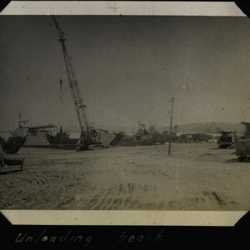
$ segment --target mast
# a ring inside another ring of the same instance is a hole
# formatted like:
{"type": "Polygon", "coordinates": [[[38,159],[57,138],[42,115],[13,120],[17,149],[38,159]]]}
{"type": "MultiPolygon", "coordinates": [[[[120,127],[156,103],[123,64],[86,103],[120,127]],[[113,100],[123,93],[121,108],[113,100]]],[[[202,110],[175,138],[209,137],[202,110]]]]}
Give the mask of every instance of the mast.
{"type": "Polygon", "coordinates": [[[19,112],[18,117],[18,126],[19,128],[23,128],[29,121],[27,120],[23,120],[22,118],[22,114],[23,113],[19,112]]]}
{"type": "Polygon", "coordinates": [[[61,45],[65,64],[66,74],[67,72],[67,77],[73,100],[78,121],[81,133],[80,138],[80,144],[82,149],[87,149],[90,142],[89,131],[89,126],[87,117],[86,112],[86,106],[83,102],[78,84],[72,64],[66,45],[66,40],[65,35],[59,24],[57,20],[53,15],[52,19],[57,30],[58,31],[59,41],[61,45]]]}

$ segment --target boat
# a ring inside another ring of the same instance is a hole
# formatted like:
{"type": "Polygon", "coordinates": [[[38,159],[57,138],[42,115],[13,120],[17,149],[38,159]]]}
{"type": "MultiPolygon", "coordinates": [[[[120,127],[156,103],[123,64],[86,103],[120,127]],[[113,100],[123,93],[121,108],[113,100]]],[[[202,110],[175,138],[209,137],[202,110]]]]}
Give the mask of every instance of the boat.
{"type": "Polygon", "coordinates": [[[79,140],[80,136],[78,137],[74,137],[70,136],[70,133],[64,131],[62,127],[61,126],[59,130],[55,135],[49,134],[48,133],[46,137],[49,144],[49,147],[53,148],[64,149],[76,149],[79,143],[79,140]]]}
{"type": "MultiPolygon", "coordinates": [[[[60,127],[60,130],[54,135],[49,135],[48,133],[47,138],[51,148],[70,149],[77,149],[81,146],[80,143],[80,133],[69,133],[64,131],[62,127],[60,127]]],[[[110,147],[115,137],[115,134],[103,129],[99,129],[89,128],[89,136],[90,136],[89,140],[89,145],[90,149],[98,147],[102,147],[105,148],[110,147]]]]}
{"type": "MultiPolygon", "coordinates": [[[[28,126],[19,119],[18,127],[11,133],[11,137],[9,137],[7,142],[3,139],[0,140],[2,146],[6,152],[11,153],[16,153],[21,147],[44,148],[64,149],[75,150],[81,149],[82,145],[80,142],[81,133],[75,132],[76,133],[65,131],[62,126],[58,127],[52,124],[41,125],[37,126],[28,126]]],[[[115,137],[115,134],[103,129],[96,129],[90,126],[88,131],[89,137],[89,143],[90,148],[101,147],[106,148],[110,146],[115,137]]]]}
{"type": "Polygon", "coordinates": [[[24,145],[25,139],[24,137],[16,136],[10,136],[6,141],[4,138],[0,137],[0,144],[4,153],[9,154],[14,154],[18,153],[18,152],[23,145],[24,145]]]}

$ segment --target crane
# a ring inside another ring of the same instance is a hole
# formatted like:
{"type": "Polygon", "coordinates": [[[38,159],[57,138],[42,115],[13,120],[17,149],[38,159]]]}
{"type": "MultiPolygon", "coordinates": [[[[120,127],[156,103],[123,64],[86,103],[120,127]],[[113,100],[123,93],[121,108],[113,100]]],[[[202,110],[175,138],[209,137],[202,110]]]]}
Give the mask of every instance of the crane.
{"type": "Polygon", "coordinates": [[[83,102],[78,84],[73,68],[71,61],[66,45],[66,40],[64,32],[60,26],[55,16],[51,16],[56,29],[58,33],[59,39],[58,39],[61,45],[65,64],[66,74],[67,72],[67,77],[73,100],[76,113],[79,124],[81,134],[80,135],[80,145],[79,149],[81,150],[88,149],[89,143],[90,145],[90,136],[89,125],[86,112],[86,106],[83,102]]]}

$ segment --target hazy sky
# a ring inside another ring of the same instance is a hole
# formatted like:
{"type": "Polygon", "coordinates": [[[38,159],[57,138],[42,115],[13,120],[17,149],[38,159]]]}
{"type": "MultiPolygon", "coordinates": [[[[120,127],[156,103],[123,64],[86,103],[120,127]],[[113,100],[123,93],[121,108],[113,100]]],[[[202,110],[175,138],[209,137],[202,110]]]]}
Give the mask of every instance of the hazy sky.
{"type": "MultiPolygon", "coordinates": [[[[250,23],[247,18],[179,17],[91,17],[69,16],[57,18],[66,33],[68,48],[79,84],[85,101],[88,107],[89,121],[99,127],[103,127],[112,129],[129,128],[135,127],[139,121],[160,126],[167,126],[169,122],[169,98],[174,95],[176,99],[175,112],[175,122],[178,124],[200,122],[238,122],[243,120],[250,121],[250,23]]],[[[50,123],[61,124],[68,128],[77,128],[78,126],[67,81],[61,49],[57,39],[57,34],[50,17],[1,16],[0,25],[0,131],[16,127],[19,112],[34,125],[50,123]],[[63,94],[61,103],[59,80],[63,78],[63,94]]]]}

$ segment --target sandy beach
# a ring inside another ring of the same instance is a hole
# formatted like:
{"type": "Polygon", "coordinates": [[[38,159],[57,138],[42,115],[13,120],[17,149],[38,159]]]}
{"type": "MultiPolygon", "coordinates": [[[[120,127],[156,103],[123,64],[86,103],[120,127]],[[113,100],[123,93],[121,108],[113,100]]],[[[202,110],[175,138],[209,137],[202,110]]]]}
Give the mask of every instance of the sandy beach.
{"type": "Polygon", "coordinates": [[[218,150],[215,144],[205,143],[203,144],[174,144],[172,156],[167,156],[167,145],[128,147],[117,147],[80,152],[66,150],[23,148],[18,153],[25,157],[24,172],[13,172],[17,167],[6,167],[1,170],[0,177],[0,209],[72,209],[95,210],[218,210],[250,210],[250,167],[248,162],[239,162],[233,150],[218,150]]]}

